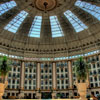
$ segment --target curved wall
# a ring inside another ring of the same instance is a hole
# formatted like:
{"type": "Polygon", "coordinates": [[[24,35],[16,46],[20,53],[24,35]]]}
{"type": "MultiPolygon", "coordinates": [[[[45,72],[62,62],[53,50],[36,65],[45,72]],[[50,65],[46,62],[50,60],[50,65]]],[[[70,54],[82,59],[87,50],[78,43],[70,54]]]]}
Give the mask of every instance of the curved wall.
{"type": "MultiPolygon", "coordinates": [[[[54,61],[31,61],[15,59],[11,59],[13,63],[12,65],[12,69],[9,73],[8,78],[8,89],[7,87],[5,94],[5,98],[8,94],[8,96],[13,96],[11,95],[17,96],[19,92],[19,88],[21,92],[19,93],[23,93],[25,95],[30,96],[30,98],[34,98],[33,94],[34,95],[36,95],[38,91],[42,91],[40,93],[46,92],[55,93],[53,92],[57,93],[55,94],[60,93],[66,96],[66,98],[69,98],[73,96],[73,97],[78,96],[77,90],[74,83],[76,78],[75,79],[75,75],[72,70],[74,66],[74,62],[75,62],[77,58],[73,58],[75,59],[60,60],[54,61]]],[[[100,93],[100,57],[99,53],[96,53],[96,54],[89,56],[84,57],[89,63],[91,69],[90,72],[89,78],[90,84],[90,88],[89,86],[88,92],[89,94],[94,93],[95,95],[99,93],[100,93]]]]}

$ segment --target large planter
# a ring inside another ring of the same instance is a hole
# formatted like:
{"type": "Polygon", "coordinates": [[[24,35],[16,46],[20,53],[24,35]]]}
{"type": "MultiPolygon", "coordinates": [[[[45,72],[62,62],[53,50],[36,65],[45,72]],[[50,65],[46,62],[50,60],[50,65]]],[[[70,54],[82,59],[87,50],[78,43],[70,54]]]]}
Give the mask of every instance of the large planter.
{"type": "Polygon", "coordinates": [[[53,92],[52,95],[52,99],[55,99],[56,97],[56,92],[53,92]]]}
{"type": "Polygon", "coordinates": [[[41,93],[36,92],[38,93],[36,93],[36,98],[39,99],[41,99],[41,93]]]}
{"type": "Polygon", "coordinates": [[[7,80],[5,83],[6,84],[0,83],[0,100],[2,100],[2,96],[4,95],[5,88],[6,88],[8,84],[7,80]]]}
{"type": "Polygon", "coordinates": [[[76,87],[77,85],[78,92],[80,96],[80,100],[87,100],[86,96],[87,92],[87,87],[89,86],[89,82],[88,81],[84,83],[80,82],[81,83],[76,82],[76,87]]]}
{"type": "Polygon", "coordinates": [[[6,86],[2,83],[0,83],[0,100],[1,100],[4,93],[5,87],[6,86]]]}

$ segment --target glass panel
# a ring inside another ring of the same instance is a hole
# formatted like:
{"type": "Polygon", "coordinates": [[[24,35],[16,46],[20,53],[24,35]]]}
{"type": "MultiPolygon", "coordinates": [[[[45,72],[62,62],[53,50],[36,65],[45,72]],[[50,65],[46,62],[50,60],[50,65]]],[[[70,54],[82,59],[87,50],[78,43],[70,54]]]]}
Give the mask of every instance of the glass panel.
{"type": "Polygon", "coordinates": [[[39,38],[40,36],[41,28],[42,20],[42,16],[35,16],[35,18],[30,29],[29,36],[31,37],[35,37],[39,38]]]}
{"type": "Polygon", "coordinates": [[[75,6],[77,6],[90,14],[96,18],[100,21],[100,7],[99,7],[95,5],[93,5],[89,3],[83,1],[77,0],[75,4],[75,6]]]}
{"type": "Polygon", "coordinates": [[[50,16],[50,20],[52,33],[52,37],[62,37],[63,35],[62,29],[59,23],[57,16],[50,16]]]}
{"type": "Polygon", "coordinates": [[[64,12],[64,14],[66,17],[70,22],[74,28],[76,32],[78,32],[83,31],[83,30],[88,28],[81,20],[77,18],[77,16],[73,14],[70,10],[66,10],[68,11],[64,12]]]}
{"type": "Polygon", "coordinates": [[[18,29],[26,17],[27,17],[28,13],[24,11],[21,11],[13,20],[12,18],[12,22],[11,20],[8,25],[4,27],[4,29],[14,33],[16,33],[18,29]],[[20,19],[21,19],[21,20],[20,21],[20,19]]]}
{"type": "Polygon", "coordinates": [[[15,1],[12,0],[12,1],[4,3],[5,4],[0,4],[0,16],[11,9],[16,6],[16,5],[15,1]]]}

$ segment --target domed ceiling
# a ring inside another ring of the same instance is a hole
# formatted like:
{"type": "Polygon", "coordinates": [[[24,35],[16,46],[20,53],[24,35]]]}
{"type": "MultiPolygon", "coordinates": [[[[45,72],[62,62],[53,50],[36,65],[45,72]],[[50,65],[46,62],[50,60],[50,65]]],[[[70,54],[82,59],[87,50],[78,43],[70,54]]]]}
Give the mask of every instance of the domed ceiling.
{"type": "Polygon", "coordinates": [[[88,0],[1,0],[0,3],[0,52],[4,52],[5,53],[10,54],[27,57],[57,57],[73,55],[84,53],[90,51],[99,49],[100,41],[100,4],[98,1],[92,2],[93,0],[88,2],[88,0]]]}

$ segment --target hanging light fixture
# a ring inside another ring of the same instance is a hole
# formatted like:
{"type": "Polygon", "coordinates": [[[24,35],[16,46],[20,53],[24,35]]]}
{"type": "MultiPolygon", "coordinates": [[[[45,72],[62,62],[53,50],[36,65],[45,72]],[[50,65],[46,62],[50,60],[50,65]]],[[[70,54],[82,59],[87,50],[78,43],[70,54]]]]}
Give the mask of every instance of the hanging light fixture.
{"type": "Polygon", "coordinates": [[[47,13],[47,11],[51,11],[57,7],[58,3],[58,1],[56,0],[34,0],[33,4],[34,2],[34,7],[35,7],[39,10],[45,12],[43,13],[47,13]]]}
{"type": "Polygon", "coordinates": [[[44,9],[45,13],[47,13],[47,8],[48,4],[49,3],[45,2],[44,3],[45,11],[44,9]]]}

